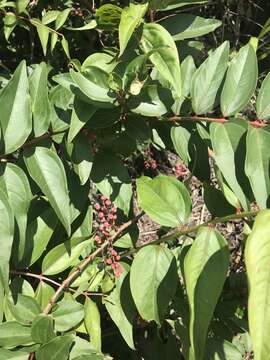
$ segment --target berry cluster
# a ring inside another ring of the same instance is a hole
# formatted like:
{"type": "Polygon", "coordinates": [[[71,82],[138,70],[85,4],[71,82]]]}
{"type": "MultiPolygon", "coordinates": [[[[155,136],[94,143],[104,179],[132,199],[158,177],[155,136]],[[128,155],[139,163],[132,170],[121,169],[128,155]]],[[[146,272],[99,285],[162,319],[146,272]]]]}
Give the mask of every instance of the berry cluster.
{"type": "MultiPolygon", "coordinates": [[[[96,240],[97,245],[101,245],[105,240],[110,240],[111,233],[115,228],[115,222],[117,219],[117,209],[106,196],[102,195],[97,197],[94,205],[94,209],[96,210],[95,222],[96,228],[95,242],[96,240]]],[[[112,268],[116,277],[120,276],[123,270],[121,266],[118,262],[120,261],[120,257],[116,250],[114,249],[112,244],[110,244],[107,249],[107,251],[105,263],[112,268]]]]}
{"type": "Polygon", "coordinates": [[[158,165],[155,159],[153,159],[153,153],[150,148],[149,148],[144,151],[144,156],[145,160],[144,161],[144,165],[145,169],[149,169],[156,170],[158,165]]]}
{"type": "Polygon", "coordinates": [[[176,177],[180,177],[186,175],[188,171],[187,172],[187,168],[184,165],[180,163],[176,163],[175,167],[174,168],[174,172],[176,177]]]}
{"type": "Polygon", "coordinates": [[[83,17],[84,15],[84,10],[83,10],[80,8],[75,8],[71,11],[71,15],[76,16],[83,17]]]}

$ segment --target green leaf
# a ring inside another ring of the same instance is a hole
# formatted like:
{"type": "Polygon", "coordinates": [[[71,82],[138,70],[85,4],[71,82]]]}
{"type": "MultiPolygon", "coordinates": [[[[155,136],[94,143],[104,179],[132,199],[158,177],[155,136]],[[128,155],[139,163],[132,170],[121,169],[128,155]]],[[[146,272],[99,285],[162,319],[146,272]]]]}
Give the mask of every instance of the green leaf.
{"type": "Polygon", "coordinates": [[[221,96],[221,108],[223,115],[227,117],[235,114],[245,108],[254,92],[256,87],[258,74],[258,67],[256,54],[252,46],[249,44],[240,49],[239,53],[234,57],[229,67],[224,85],[221,96]]]}
{"type": "Polygon", "coordinates": [[[190,216],[191,208],[191,202],[189,194],[184,184],[173,177],[165,176],[159,176],[153,179],[144,176],[136,181],[137,186],[138,204],[153,220],[162,225],[165,226],[175,227],[185,223],[190,216]]]}
{"type": "MultiPolygon", "coordinates": [[[[9,204],[8,198],[3,191],[0,191],[0,222],[1,244],[0,267],[0,287],[4,288],[6,293],[10,292],[9,291],[9,285],[8,287],[9,279],[9,262],[13,240],[14,224],[14,220],[12,210],[9,204]]],[[[1,304],[4,298],[0,298],[0,304],[1,304]]],[[[2,306],[0,305],[0,309],[2,306]]]]}
{"type": "Polygon", "coordinates": [[[74,261],[78,259],[84,248],[89,244],[89,240],[84,241],[84,238],[74,238],[56,246],[48,252],[43,260],[42,265],[42,272],[46,275],[52,275],[57,274],[63,271],[69,267],[72,266],[74,261]]]}
{"type": "Polygon", "coordinates": [[[66,335],[62,336],[58,336],[46,344],[42,345],[36,352],[36,359],[39,360],[67,360],[69,356],[69,352],[74,339],[72,335],[66,335]]]}
{"type": "Polygon", "coordinates": [[[33,341],[31,335],[31,331],[30,327],[25,326],[15,321],[7,321],[7,322],[0,324],[0,346],[3,347],[12,348],[21,345],[27,345],[33,343],[33,341]]]}
{"type": "Polygon", "coordinates": [[[258,119],[267,120],[270,118],[270,73],[269,73],[264,80],[262,84],[258,95],[256,105],[258,119]]]}
{"type": "Polygon", "coordinates": [[[4,33],[6,41],[8,41],[10,36],[17,24],[17,20],[16,16],[12,12],[8,12],[4,17],[3,21],[4,25],[4,33]]]}
{"type": "Polygon", "coordinates": [[[104,4],[97,9],[95,13],[95,17],[99,28],[102,29],[109,31],[110,30],[115,30],[118,28],[121,16],[122,9],[118,6],[113,4],[107,3],[108,4],[104,4]]]}
{"type": "Polygon", "coordinates": [[[71,8],[67,8],[65,9],[59,13],[56,19],[55,24],[55,29],[57,30],[61,28],[63,26],[67,19],[71,10],[71,8]]]}
{"type": "Polygon", "coordinates": [[[88,333],[90,337],[90,341],[93,346],[97,351],[101,352],[101,332],[100,315],[99,310],[95,302],[91,300],[91,299],[87,297],[85,301],[84,308],[84,323],[88,333]]]}
{"type": "Polygon", "coordinates": [[[69,45],[65,37],[62,37],[61,42],[62,47],[67,57],[70,59],[69,45]]]}
{"type": "Polygon", "coordinates": [[[205,35],[213,31],[222,25],[222,23],[220,20],[212,19],[206,19],[199,16],[194,15],[186,13],[187,14],[178,14],[171,16],[166,19],[161,21],[160,23],[173,37],[175,41],[183,40],[200,36],[205,35]]]}
{"type": "Polygon", "coordinates": [[[270,274],[269,262],[270,260],[270,226],[270,210],[263,210],[257,215],[252,231],[247,240],[245,251],[245,260],[247,272],[249,288],[248,308],[249,328],[252,340],[254,353],[254,358],[257,360],[263,360],[268,358],[270,349],[269,339],[268,335],[270,330],[270,313],[269,300],[270,282],[269,284],[270,274]]]}
{"type": "Polygon", "coordinates": [[[30,0],[17,0],[16,3],[17,10],[19,14],[25,12],[27,7],[30,2],[30,0]]]}
{"type": "Polygon", "coordinates": [[[84,74],[78,73],[73,70],[70,71],[73,80],[77,85],[82,92],[82,93],[86,95],[88,99],[92,101],[101,107],[112,107],[115,100],[115,95],[111,94],[108,84],[109,75],[104,71],[96,67],[92,66],[87,68],[87,70],[84,74]]]}
{"type": "Polygon", "coordinates": [[[189,330],[191,345],[191,352],[196,360],[204,359],[204,351],[208,328],[225,281],[229,265],[229,249],[226,241],[216,230],[206,227],[202,227],[199,231],[195,240],[185,257],[184,264],[184,269],[186,286],[190,309],[190,321],[189,330]]]}
{"type": "Polygon", "coordinates": [[[230,342],[222,339],[216,339],[212,338],[207,340],[206,347],[205,356],[205,360],[242,360],[243,358],[242,354],[241,353],[237,348],[237,347],[230,342]]]}
{"type": "Polygon", "coordinates": [[[184,102],[188,97],[190,93],[192,78],[196,70],[196,67],[192,56],[188,55],[181,64],[182,87],[182,93],[181,98],[176,100],[175,103],[172,108],[173,112],[177,115],[179,115],[181,107],[184,102]]]}
{"type": "Polygon", "coordinates": [[[112,201],[118,207],[123,210],[125,214],[129,213],[132,195],[131,179],[126,168],[120,158],[107,152],[108,153],[99,153],[95,156],[93,166],[91,172],[91,181],[95,184],[99,191],[112,201]]]}
{"type": "Polygon", "coordinates": [[[54,49],[58,40],[58,34],[54,32],[51,34],[51,44],[50,49],[51,47],[51,51],[52,53],[54,49]]]}
{"type": "Polygon", "coordinates": [[[84,316],[84,312],[83,305],[75,301],[70,301],[62,300],[61,302],[57,303],[56,311],[55,309],[52,313],[52,315],[55,321],[55,329],[60,332],[67,331],[73,328],[77,325],[82,321],[84,316]]]}
{"type": "Polygon", "coordinates": [[[11,80],[9,82],[1,92],[0,97],[0,101],[1,115],[0,119],[2,134],[4,139],[5,151],[5,155],[13,152],[23,145],[32,130],[31,117],[31,113],[29,87],[26,70],[26,62],[22,61],[16,69],[11,80]]]}
{"type": "Polygon", "coordinates": [[[141,45],[144,51],[148,52],[152,50],[156,50],[150,57],[150,59],[164,79],[166,79],[171,85],[176,97],[180,98],[182,85],[181,84],[181,74],[178,53],[176,46],[169,32],[159,24],[152,23],[148,23],[143,25],[143,32],[141,41],[141,45]]]}
{"type": "Polygon", "coordinates": [[[28,360],[29,356],[29,353],[22,351],[18,351],[20,350],[13,351],[1,348],[0,351],[0,356],[1,360],[28,360]]]}
{"type": "Polygon", "coordinates": [[[269,174],[270,156],[268,149],[269,146],[270,136],[269,130],[259,128],[255,128],[250,126],[248,130],[246,142],[247,146],[246,158],[245,163],[245,172],[249,179],[257,204],[262,208],[266,208],[269,206],[270,184],[269,174]]]}
{"type": "MultiPolygon", "coordinates": [[[[157,0],[157,5],[156,7],[158,11],[159,10],[166,11],[176,9],[184,6],[196,4],[203,4],[208,2],[211,0],[165,0],[161,1],[157,0]]],[[[156,1],[156,0],[152,0],[152,1],[156,1]]]]}
{"type": "Polygon", "coordinates": [[[28,179],[23,170],[16,165],[11,163],[7,163],[5,167],[4,172],[2,175],[3,184],[0,178],[0,188],[1,186],[4,192],[6,190],[10,205],[14,214],[19,231],[18,257],[18,261],[22,260],[25,250],[26,244],[26,236],[27,214],[29,208],[30,202],[32,199],[32,195],[28,179]]]}
{"type": "Polygon", "coordinates": [[[108,74],[112,72],[116,65],[117,64],[113,56],[109,54],[101,52],[100,52],[89,55],[84,61],[81,67],[82,71],[86,71],[88,66],[92,66],[97,67],[104,71],[108,73],[108,74]]]}
{"type": "Polygon", "coordinates": [[[48,284],[42,281],[41,281],[36,289],[35,298],[40,305],[42,309],[43,310],[47,305],[52,297],[55,293],[54,289],[48,284]]]}
{"type": "Polygon", "coordinates": [[[49,207],[38,216],[32,221],[28,224],[27,229],[27,251],[25,255],[25,261],[31,265],[35,263],[40,257],[45,250],[58,222],[58,220],[53,211],[52,208],[49,207]]]}
{"type": "Polygon", "coordinates": [[[189,144],[191,135],[189,131],[185,128],[182,126],[171,127],[171,136],[174,147],[177,153],[186,165],[188,165],[191,160],[191,158],[189,152],[189,144]]]}
{"type": "Polygon", "coordinates": [[[55,21],[60,12],[61,11],[55,10],[50,10],[46,12],[42,17],[42,23],[45,25],[49,24],[54,21],[55,21]]]}
{"type": "Polygon", "coordinates": [[[24,154],[24,160],[30,175],[40,188],[45,195],[47,196],[50,203],[68,233],[70,236],[70,208],[69,204],[70,202],[68,192],[66,176],[63,164],[55,152],[45,147],[37,147],[33,150],[27,150],[24,154]]]}
{"type": "Polygon", "coordinates": [[[139,95],[131,97],[127,103],[128,107],[130,108],[133,113],[139,114],[144,116],[155,117],[159,117],[167,113],[173,103],[173,99],[172,98],[169,90],[164,88],[159,87],[156,85],[148,85],[143,87],[139,94],[139,95]]]}
{"type": "Polygon", "coordinates": [[[82,101],[76,96],[75,95],[74,102],[74,106],[72,112],[71,121],[69,130],[68,135],[68,142],[71,142],[79,132],[85,125],[95,113],[98,109],[92,105],[82,101]]]}
{"type": "Polygon", "coordinates": [[[233,214],[235,212],[235,208],[229,204],[224,195],[223,192],[208,184],[209,183],[204,183],[203,188],[203,194],[204,202],[207,208],[211,214],[215,217],[222,217],[224,216],[233,214]]]}
{"type": "Polygon", "coordinates": [[[30,91],[32,107],[33,119],[34,132],[36,137],[41,135],[45,133],[48,129],[50,120],[49,117],[50,112],[47,83],[47,72],[48,72],[46,63],[43,62],[36,66],[29,79],[30,91]]]}
{"type": "Polygon", "coordinates": [[[119,27],[119,42],[120,48],[119,57],[122,55],[133,33],[136,28],[140,23],[146,12],[148,7],[148,3],[144,4],[136,4],[130,3],[129,6],[124,8],[121,13],[121,17],[119,27]]]}
{"type": "Polygon", "coordinates": [[[36,317],[33,322],[31,328],[31,335],[34,341],[37,343],[43,344],[48,342],[54,338],[56,336],[54,332],[54,324],[53,319],[50,315],[46,315],[42,314],[36,317]]]}
{"type": "Polygon", "coordinates": [[[241,142],[246,132],[246,127],[244,122],[240,120],[241,121],[231,121],[227,123],[223,124],[211,124],[210,128],[210,132],[211,140],[215,156],[215,160],[224,177],[228,184],[235,194],[239,200],[244,209],[247,210],[248,208],[248,202],[242,187],[239,181],[239,174],[244,162],[240,161],[237,161],[236,154],[238,151],[241,142]]]}
{"type": "Polygon", "coordinates": [[[30,19],[31,23],[37,28],[37,32],[40,40],[44,56],[46,56],[47,50],[47,46],[49,38],[50,32],[49,28],[43,24],[37,19],[30,19]]]}
{"type": "Polygon", "coordinates": [[[29,296],[18,294],[18,296],[15,303],[11,295],[7,298],[7,304],[10,311],[14,318],[14,319],[23,324],[28,325],[30,324],[39,313],[41,313],[41,309],[39,305],[35,299],[29,296]]]}
{"type": "Polygon", "coordinates": [[[93,161],[93,156],[91,144],[84,136],[80,135],[79,134],[73,142],[73,146],[71,146],[72,148],[70,155],[74,170],[79,177],[80,178],[81,186],[85,184],[89,178],[92,167],[93,161]]]}
{"type": "Polygon", "coordinates": [[[91,20],[87,23],[84,25],[80,27],[74,28],[76,27],[67,27],[68,30],[75,31],[82,31],[89,30],[93,29],[97,27],[97,23],[95,19],[91,20]]]}
{"type": "Polygon", "coordinates": [[[192,105],[195,113],[199,115],[207,113],[213,110],[218,92],[226,71],[228,63],[229,51],[229,42],[227,41],[215,50],[215,51],[211,53],[204,63],[197,69],[192,79],[191,91],[192,105]]]}
{"type": "Polygon", "coordinates": [[[109,296],[105,298],[105,305],[108,312],[111,318],[114,322],[118,328],[121,334],[128,345],[131,349],[135,350],[135,347],[133,337],[133,321],[136,314],[136,309],[131,293],[129,281],[129,273],[121,276],[119,280],[116,282],[116,286],[109,296]]]}
{"type": "Polygon", "coordinates": [[[156,321],[156,323],[161,324],[164,318],[168,306],[176,290],[178,279],[175,257],[170,250],[163,246],[155,245],[147,245],[137,253],[131,267],[130,274],[130,287],[133,299],[141,317],[147,321],[156,321]]]}

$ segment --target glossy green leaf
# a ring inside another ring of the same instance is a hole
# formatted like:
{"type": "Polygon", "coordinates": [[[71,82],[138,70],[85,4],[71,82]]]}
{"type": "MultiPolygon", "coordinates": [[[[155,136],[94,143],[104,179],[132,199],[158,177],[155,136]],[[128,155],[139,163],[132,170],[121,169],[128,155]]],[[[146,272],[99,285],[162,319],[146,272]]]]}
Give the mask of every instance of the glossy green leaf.
{"type": "Polygon", "coordinates": [[[186,286],[190,310],[190,319],[189,330],[191,345],[191,352],[196,360],[204,359],[204,351],[208,328],[225,281],[229,265],[229,251],[227,241],[217,232],[213,229],[206,227],[202,227],[185,258],[184,265],[184,270],[186,286]]]}
{"type": "Polygon", "coordinates": [[[130,3],[129,6],[124,8],[121,13],[121,17],[119,27],[119,40],[120,50],[119,55],[120,57],[123,53],[133,33],[136,28],[140,23],[146,12],[148,7],[148,4],[136,4],[130,3]]]}
{"type": "Polygon", "coordinates": [[[59,13],[56,19],[55,24],[55,29],[57,30],[61,28],[63,26],[67,19],[71,10],[71,8],[67,8],[65,9],[59,13]]]}
{"type": "Polygon", "coordinates": [[[102,107],[112,107],[115,100],[115,95],[110,93],[111,92],[108,86],[108,74],[102,70],[97,67],[92,66],[87,68],[87,72],[83,73],[85,74],[78,73],[72,70],[70,72],[73,80],[77,85],[82,92],[84,94],[91,100],[95,103],[102,107]]]}
{"type": "Polygon", "coordinates": [[[35,298],[43,310],[49,302],[52,297],[55,293],[54,289],[50,285],[45,282],[41,281],[38,286],[35,293],[35,298]]]}
{"type": "Polygon", "coordinates": [[[39,313],[41,313],[41,309],[39,305],[35,299],[29,296],[18,294],[18,296],[15,303],[11,295],[7,298],[7,303],[10,311],[14,318],[14,319],[23,324],[28,325],[30,324],[39,313]]]}
{"type": "Polygon", "coordinates": [[[215,156],[215,160],[224,177],[228,184],[235,194],[239,200],[243,208],[247,210],[248,208],[248,201],[242,188],[239,182],[239,174],[241,167],[244,163],[239,163],[239,167],[236,163],[236,152],[239,147],[244,135],[246,132],[246,127],[244,122],[240,120],[241,121],[233,121],[223,124],[211,124],[210,129],[211,140],[215,156]]]}
{"type": "Polygon", "coordinates": [[[257,100],[256,105],[258,119],[267,120],[270,118],[270,73],[269,73],[264,80],[260,89],[257,100]]]}
{"type": "Polygon", "coordinates": [[[246,243],[245,254],[245,260],[247,272],[249,289],[248,307],[249,329],[252,340],[255,360],[265,360],[269,355],[270,347],[268,334],[270,330],[270,310],[269,301],[270,281],[269,283],[270,275],[269,263],[270,259],[270,210],[262,210],[257,216],[250,235],[249,236],[246,243]]]}
{"type": "Polygon", "coordinates": [[[229,51],[229,42],[224,42],[222,45],[209,55],[209,57],[205,61],[196,71],[194,75],[192,80],[191,91],[192,105],[193,109],[196,114],[204,114],[209,112],[213,110],[218,92],[226,71],[228,63],[229,51]]]}
{"type": "Polygon", "coordinates": [[[68,42],[65,37],[62,37],[61,42],[62,47],[67,57],[70,59],[69,45],[68,42]]]}
{"type": "Polygon", "coordinates": [[[35,136],[39,136],[43,134],[48,130],[49,124],[49,116],[50,108],[48,95],[47,80],[47,72],[48,72],[46,63],[43,62],[36,66],[29,79],[30,91],[32,107],[33,119],[33,123],[35,136]]]}
{"type": "Polygon", "coordinates": [[[98,52],[88,56],[84,61],[81,67],[82,71],[86,71],[87,67],[92,66],[100,68],[100,69],[106,71],[104,72],[110,73],[112,72],[116,65],[116,61],[115,61],[113,56],[104,52],[98,52]]]}
{"type": "Polygon", "coordinates": [[[70,233],[70,209],[69,204],[70,202],[68,194],[66,175],[62,162],[55,152],[45,147],[37,147],[33,150],[24,151],[24,161],[31,176],[47,197],[56,213],[66,230],[69,235],[70,233]]]}
{"type": "Polygon", "coordinates": [[[130,287],[133,299],[138,310],[142,318],[148,321],[154,320],[156,323],[161,324],[164,318],[168,306],[176,290],[178,278],[176,265],[176,261],[172,252],[164,246],[156,245],[148,245],[139,251],[136,255],[131,267],[130,274],[130,287]]]}
{"type": "Polygon", "coordinates": [[[42,23],[45,25],[49,24],[56,20],[57,16],[59,15],[60,11],[56,10],[50,10],[46,12],[42,17],[42,23]]]}
{"type": "Polygon", "coordinates": [[[29,87],[26,70],[26,62],[22,61],[19,65],[14,73],[12,78],[1,92],[0,97],[1,116],[0,121],[2,133],[4,140],[5,152],[6,154],[11,153],[18,149],[24,143],[31,132],[32,128],[31,119],[31,113],[29,87]]]}
{"type": "Polygon", "coordinates": [[[188,165],[191,159],[189,152],[189,143],[191,135],[189,131],[185,128],[181,126],[176,126],[178,127],[172,127],[171,130],[171,136],[174,147],[177,153],[184,162],[187,166],[188,165]]]}
{"type": "Polygon", "coordinates": [[[205,360],[242,360],[243,358],[242,354],[241,353],[235,345],[230,342],[226,340],[220,339],[212,339],[207,339],[205,355],[205,360]]]}
{"type": "Polygon", "coordinates": [[[68,30],[75,31],[82,31],[89,30],[93,29],[97,27],[97,23],[95,19],[91,20],[87,23],[84,25],[80,27],[67,27],[68,30]]]}
{"type": "Polygon", "coordinates": [[[152,1],[157,2],[157,7],[156,5],[157,10],[159,10],[166,11],[175,9],[189,5],[203,4],[208,2],[211,0],[164,0],[162,1],[158,0],[154,0],[152,1]]]}
{"type": "Polygon", "coordinates": [[[84,306],[84,323],[88,333],[90,337],[90,341],[93,346],[97,351],[101,352],[101,332],[100,315],[99,310],[95,302],[90,299],[91,298],[86,298],[84,306]]]}
{"type": "Polygon", "coordinates": [[[54,325],[53,318],[49,315],[45,315],[41,314],[36,317],[33,322],[31,326],[31,335],[33,340],[37,343],[43,344],[48,342],[54,338],[56,336],[54,332],[54,325]]]}
{"type": "Polygon", "coordinates": [[[92,167],[93,161],[93,155],[92,148],[91,144],[87,141],[86,137],[82,135],[78,135],[75,140],[74,138],[72,149],[70,154],[74,170],[79,177],[80,178],[81,186],[85,184],[89,178],[92,167]]]}
{"type": "Polygon", "coordinates": [[[16,224],[18,227],[19,233],[18,256],[18,261],[22,260],[25,251],[26,243],[26,236],[27,214],[30,203],[32,199],[32,195],[29,183],[27,177],[22,169],[16,165],[11,163],[7,163],[4,170],[2,177],[3,183],[0,179],[0,186],[7,194],[9,202],[16,220],[16,224]]]}
{"type": "Polygon", "coordinates": [[[227,73],[226,78],[222,92],[221,97],[221,109],[224,116],[231,116],[244,109],[248,103],[255,90],[257,82],[258,72],[258,67],[256,54],[252,46],[249,44],[240,49],[239,53],[232,60],[227,73]]]}
{"type": "Polygon", "coordinates": [[[160,22],[160,23],[173,37],[175,41],[183,40],[200,36],[207,34],[213,31],[222,25],[222,23],[220,20],[212,19],[206,19],[199,16],[194,15],[186,13],[187,14],[178,14],[171,16],[160,22]]]}
{"type": "Polygon", "coordinates": [[[153,179],[146,177],[142,177],[137,180],[137,192],[139,205],[153,220],[162,225],[166,226],[175,227],[186,222],[191,213],[191,202],[189,194],[184,184],[173,177],[165,176],[159,176],[153,179]]]}
{"type": "Polygon", "coordinates": [[[26,352],[17,350],[15,351],[13,351],[1,348],[0,351],[0,356],[1,360],[28,360],[29,356],[30,355],[26,352]]]}
{"type": "Polygon", "coordinates": [[[132,195],[131,179],[126,168],[120,158],[114,155],[107,153],[100,153],[95,156],[93,166],[91,172],[91,181],[95,184],[99,191],[112,201],[118,207],[123,210],[125,214],[129,213],[132,195]]]}
{"type": "Polygon", "coordinates": [[[118,328],[121,334],[130,348],[135,350],[135,347],[133,337],[133,322],[136,312],[136,308],[133,301],[130,288],[129,280],[129,276],[130,275],[126,274],[121,276],[119,280],[116,283],[116,287],[106,299],[105,304],[107,310],[111,318],[114,322],[118,328]]]}
{"type": "Polygon", "coordinates": [[[132,112],[138,114],[145,116],[154,117],[159,117],[167,113],[173,103],[173,100],[169,91],[169,90],[159,87],[156,85],[150,85],[143,87],[139,94],[139,95],[131,97],[127,103],[132,112]]]}
{"type": "Polygon", "coordinates": [[[31,328],[23,325],[15,321],[7,321],[7,322],[0,324],[0,346],[10,348],[15,347],[21,345],[27,345],[33,343],[33,341],[31,335],[31,328]]]}
{"type": "MultiPolygon", "coordinates": [[[[6,293],[10,292],[9,291],[8,282],[9,284],[9,262],[13,240],[14,224],[14,220],[12,210],[9,204],[8,198],[3,191],[0,191],[0,209],[1,213],[0,222],[1,244],[0,267],[0,287],[4,288],[6,293]]],[[[2,302],[4,298],[0,298],[0,305],[2,302]]]]}
{"type": "Polygon", "coordinates": [[[180,99],[176,99],[176,100],[172,107],[172,111],[177,115],[179,115],[182,105],[184,102],[188,97],[190,93],[192,78],[196,70],[196,67],[192,56],[188,55],[181,64],[182,87],[182,94],[180,99]]]}
{"type": "Polygon", "coordinates": [[[35,354],[37,360],[68,360],[69,356],[69,352],[72,344],[74,340],[72,335],[65,335],[63,336],[58,336],[46,344],[42,345],[36,352],[35,354]]]}
{"type": "Polygon", "coordinates": [[[68,142],[71,142],[79,132],[86,124],[95,113],[97,109],[94,105],[86,103],[82,101],[77,97],[75,97],[74,102],[74,106],[72,112],[71,121],[69,130],[68,135],[68,142]]]}
{"type": "Polygon", "coordinates": [[[269,148],[270,134],[267,130],[260,128],[255,128],[250,126],[248,130],[246,142],[247,146],[245,166],[245,172],[249,179],[257,204],[262,208],[266,208],[269,206],[270,184],[269,174],[270,156],[268,149],[269,148]]]}
{"type": "Polygon", "coordinates": [[[165,79],[171,84],[173,90],[176,97],[181,98],[181,90],[182,86],[181,81],[181,74],[178,53],[176,46],[169,32],[159,24],[152,23],[148,23],[143,25],[143,32],[141,41],[141,45],[144,51],[148,52],[155,49],[156,50],[150,57],[151,61],[162,76],[165,79]]]}
{"type": "Polygon", "coordinates": [[[35,263],[46,249],[48,243],[56,227],[58,220],[53,211],[52,208],[49,208],[44,211],[28,225],[27,230],[27,243],[28,247],[25,256],[25,261],[31,265],[35,263]]]}
{"type": "Polygon", "coordinates": [[[52,313],[55,323],[55,329],[62,332],[67,331],[73,328],[83,320],[84,314],[84,310],[83,305],[75,301],[71,301],[63,300],[62,301],[58,303],[56,308],[52,313]]]}
{"type": "Polygon", "coordinates": [[[84,238],[73,238],[55,247],[48,252],[43,260],[42,265],[42,272],[47,275],[53,275],[59,273],[63,271],[72,265],[75,260],[79,257],[84,248],[88,245],[88,240],[84,241],[84,238]]]}
{"type": "Polygon", "coordinates": [[[12,12],[8,12],[4,17],[3,21],[4,25],[3,31],[4,30],[5,39],[8,41],[11,34],[15,28],[17,24],[17,20],[16,16],[12,12]]]}
{"type": "Polygon", "coordinates": [[[41,23],[38,19],[34,19],[30,22],[36,27],[37,31],[39,37],[43,52],[43,53],[45,57],[47,52],[47,48],[50,32],[49,28],[41,23]]]}

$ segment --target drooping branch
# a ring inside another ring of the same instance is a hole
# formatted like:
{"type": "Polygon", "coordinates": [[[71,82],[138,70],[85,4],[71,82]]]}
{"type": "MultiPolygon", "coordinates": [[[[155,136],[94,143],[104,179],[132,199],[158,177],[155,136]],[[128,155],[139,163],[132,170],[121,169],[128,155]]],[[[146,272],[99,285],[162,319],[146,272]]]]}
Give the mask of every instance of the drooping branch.
{"type": "Polygon", "coordinates": [[[53,306],[65,290],[70,287],[73,282],[77,279],[99,254],[103,254],[102,253],[108,245],[114,242],[121,236],[124,231],[139,220],[143,214],[143,212],[134,218],[135,219],[130,220],[119,227],[115,233],[96,250],[85,258],[76,268],[61,284],[43,311],[44,314],[49,314],[51,311],[53,306]]]}

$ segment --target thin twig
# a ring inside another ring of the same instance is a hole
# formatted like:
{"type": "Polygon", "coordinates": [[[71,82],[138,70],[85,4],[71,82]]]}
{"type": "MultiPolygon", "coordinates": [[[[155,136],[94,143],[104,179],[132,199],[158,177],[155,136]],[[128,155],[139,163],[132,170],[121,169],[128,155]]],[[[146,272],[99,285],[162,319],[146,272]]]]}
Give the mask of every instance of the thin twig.
{"type": "Polygon", "coordinates": [[[114,235],[113,235],[106,241],[96,250],[84,259],[81,263],[61,284],[46,306],[43,311],[44,314],[48,314],[51,312],[52,308],[64,291],[70,287],[70,286],[82,273],[94,259],[98,255],[110,244],[117,240],[122,233],[130,226],[138,221],[143,214],[143,212],[137,216],[133,219],[128,221],[118,228],[114,235]]]}

